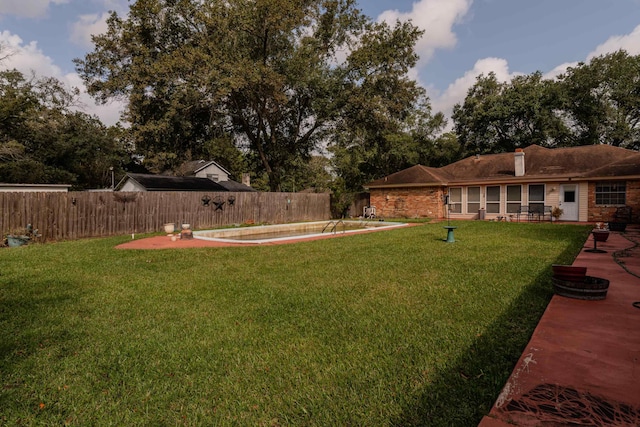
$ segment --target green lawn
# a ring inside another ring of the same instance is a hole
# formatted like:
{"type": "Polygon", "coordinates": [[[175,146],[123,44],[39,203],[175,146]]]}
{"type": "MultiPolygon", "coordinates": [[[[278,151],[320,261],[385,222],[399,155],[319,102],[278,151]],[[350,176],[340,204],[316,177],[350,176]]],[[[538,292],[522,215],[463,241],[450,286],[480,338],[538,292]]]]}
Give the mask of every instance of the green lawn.
{"type": "Polygon", "coordinates": [[[113,249],[124,237],[0,249],[0,421],[3,425],[144,426],[208,425],[299,426],[476,425],[495,400],[552,295],[550,264],[571,263],[589,234],[586,226],[473,222],[457,222],[456,244],[443,243],[446,233],[441,224],[426,224],[396,230],[286,245],[150,251],[126,251],[113,249]]]}

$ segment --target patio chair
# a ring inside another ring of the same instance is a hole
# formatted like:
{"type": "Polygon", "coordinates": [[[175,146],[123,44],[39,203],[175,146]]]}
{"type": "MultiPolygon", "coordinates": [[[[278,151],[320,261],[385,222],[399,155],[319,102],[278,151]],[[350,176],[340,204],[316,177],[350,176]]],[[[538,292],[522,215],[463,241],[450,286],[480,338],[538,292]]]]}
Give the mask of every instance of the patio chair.
{"type": "Polygon", "coordinates": [[[376,207],[374,206],[368,206],[364,208],[363,215],[364,218],[374,219],[376,216],[376,207]]]}
{"type": "Polygon", "coordinates": [[[529,210],[529,206],[522,206],[517,210],[516,215],[517,221],[520,222],[520,219],[521,215],[527,217],[527,220],[529,220],[530,214],[529,210]]]}
{"type": "Polygon", "coordinates": [[[543,217],[544,213],[544,207],[542,206],[535,206],[531,207],[530,205],[529,210],[529,220],[531,221],[535,220],[540,222],[543,217]]]}
{"type": "Polygon", "coordinates": [[[553,218],[552,214],[552,210],[553,210],[552,206],[546,206],[545,204],[542,216],[543,221],[546,217],[551,222],[553,218]]]}

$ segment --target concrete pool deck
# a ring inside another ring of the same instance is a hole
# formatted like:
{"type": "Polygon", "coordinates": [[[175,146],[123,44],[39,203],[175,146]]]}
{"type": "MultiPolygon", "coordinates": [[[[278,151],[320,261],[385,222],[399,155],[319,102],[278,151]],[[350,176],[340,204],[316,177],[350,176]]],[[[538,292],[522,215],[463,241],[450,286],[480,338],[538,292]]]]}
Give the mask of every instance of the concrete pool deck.
{"type": "Polygon", "coordinates": [[[606,243],[598,242],[598,248],[608,253],[592,253],[584,250],[593,248],[593,237],[589,237],[573,265],[587,267],[587,275],[609,279],[610,285],[606,299],[598,301],[586,301],[554,295],[510,377],[489,413],[480,423],[479,427],[536,426],[640,426],[640,309],[632,305],[640,299],[640,228],[635,225],[623,233],[612,232],[606,243]]]}

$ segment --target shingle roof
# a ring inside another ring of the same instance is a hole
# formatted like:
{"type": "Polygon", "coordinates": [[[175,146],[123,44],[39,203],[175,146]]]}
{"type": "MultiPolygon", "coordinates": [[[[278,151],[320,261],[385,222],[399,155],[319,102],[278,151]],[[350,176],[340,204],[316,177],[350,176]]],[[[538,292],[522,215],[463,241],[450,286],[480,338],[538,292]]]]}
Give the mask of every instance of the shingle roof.
{"type": "Polygon", "coordinates": [[[223,187],[228,191],[233,192],[257,192],[257,190],[236,181],[230,180],[225,181],[219,181],[216,183],[223,187]]]}
{"type": "Polygon", "coordinates": [[[130,173],[126,176],[135,181],[149,191],[217,191],[221,192],[228,191],[226,188],[211,180],[206,178],[188,177],[178,177],[161,175],[143,174],[138,174],[130,173]]]}
{"type": "Polygon", "coordinates": [[[516,178],[514,152],[488,155],[472,156],[440,168],[429,168],[422,166],[415,166],[369,183],[365,187],[376,188],[388,186],[430,186],[464,182],[499,181],[505,182],[525,179],[568,178],[587,178],[640,175],[640,156],[638,152],[608,145],[597,145],[550,149],[532,145],[523,150],[525,154],[525,176],[516,178]]]}
{"type": "Polygon", "coordinates": [[[583,176],[589,178],[623,176],[640,176],[640,153],[633,156],[602,166],[587,173],[583,176]]]}
{"type": "Polygon", "coordinates": [[[372,187],[376,187],[395,186],[400,184],[404,185],[411,184],[415,186],[439,184],[443,184],[452,178],[447,172],[437,168],[428,167],[421,165],[417,165],[395,173],[369,183],[367,186],[372,187]]]}

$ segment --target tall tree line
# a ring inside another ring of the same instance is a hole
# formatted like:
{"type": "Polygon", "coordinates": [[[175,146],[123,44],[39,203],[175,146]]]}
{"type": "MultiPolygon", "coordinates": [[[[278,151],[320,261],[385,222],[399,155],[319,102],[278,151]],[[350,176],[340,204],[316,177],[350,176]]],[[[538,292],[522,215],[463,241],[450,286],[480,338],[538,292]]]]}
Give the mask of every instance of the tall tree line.
{"type": "Polygon", "coordinates": [[[122,143],[120,128],[106,128],[97,118],[78,111],[77,90],[69,90],[59,81],[53,78],[43,78],[27,77],[15,70],[0,71],[0,182],[11,183],[63,183],[72,185],[75,189],[108,187],[111,183],[110,168],[120,169],[128,160],[122,143]]]}
{"type": "Polygon", "coordinates": [[[495,153],[509,151],[532,144],[536,144],[550,148],[582,145],[607,144],[636,150],[640,149],[640,56],[631,56],[625,50],[596,57],[587,63],[580,63],[554,79],[543,79],[541,72],[516,77],[509,82],[499,82],[493,73],[480,76],[470,89],[463,103],[454,107],[453,118],[462,156],[480,153],[495,153]]]}

